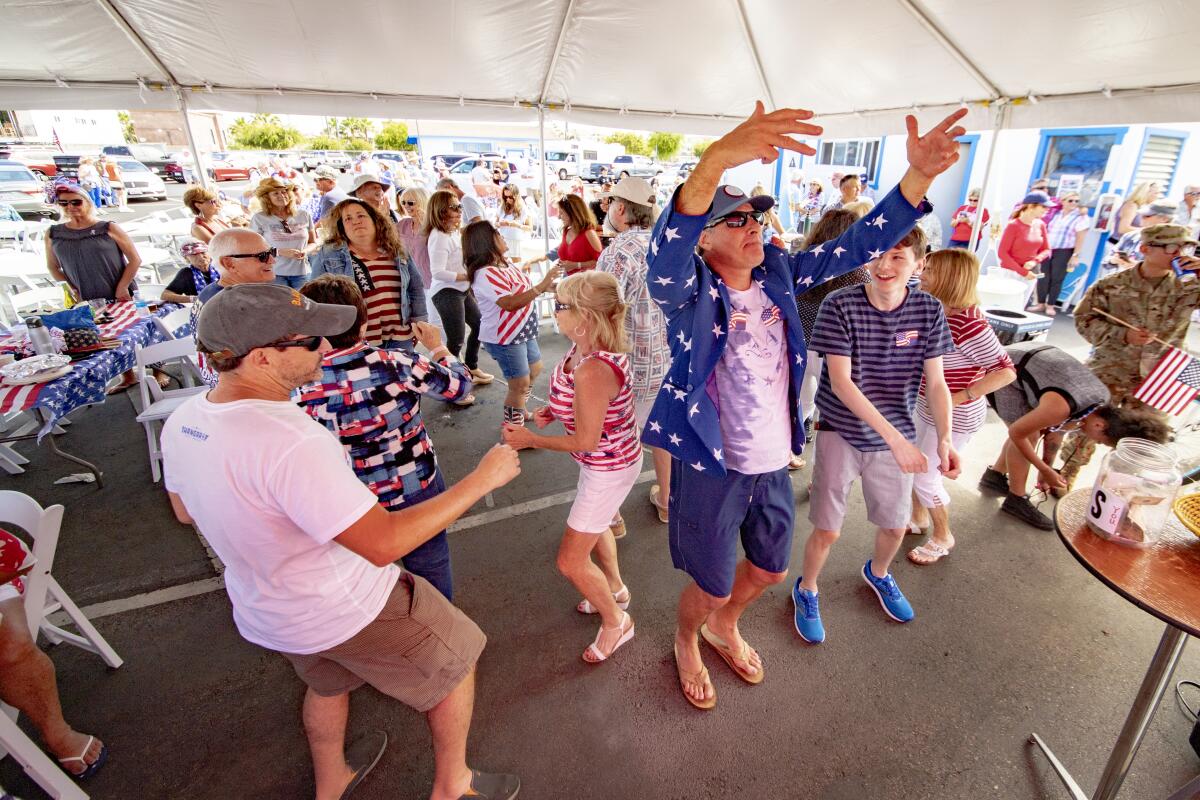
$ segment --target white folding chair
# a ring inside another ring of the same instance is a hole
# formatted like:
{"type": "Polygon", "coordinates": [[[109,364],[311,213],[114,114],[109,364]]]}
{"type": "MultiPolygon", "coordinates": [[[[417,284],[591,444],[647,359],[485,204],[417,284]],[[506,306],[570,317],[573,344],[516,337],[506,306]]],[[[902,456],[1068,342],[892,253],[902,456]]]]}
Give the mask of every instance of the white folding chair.
{"type": "MultiPolygon", "coordinates": [[[[35,500],[19,492],[0,490],[0,521],[20,527],[32,537],[32,554],[38,561],[25,580],[24,603],[28,628],[35,640],[39,632],[56,644],[65,642],[99,655],[110,668],[119,668],[124,662],[62,588],[52,574],[64,510],[62,505],[54,505],[43,509],[35,500]],[[79,630],[78,634],[67,631],[49,622],[47,617],[61,610],[79,630]]],[[[15,724],[17,710],[0,704],[0,746],[17,760],[29,775],[53,797],[85,800],[88,796],[34,743],[15,724]]]]}
{"type": "Polygon", "coordinates": [[[44,310],[51,311],[64,309],[65,297],[62,287],[51,287],[39,288],[13,294],[9,298],[15,312],[19,317],[24,310],[44,310]]]}
{"type": "Polygon", "coordinates": [[[154,318],[154,323],[168,340],[176,338],[174,332],[181,329],[190,322],[191,314],[191,308],[187,306],[183,306],[163,316],[154,318]]]}
{"type": "Polygon", "coordinates": [[[161,478],[161,466],[162,455],[156,424],[166,420],[189,396],[205,390],[206,386],[186,386],[182,389],[164,390],[158,383],[149,366],[178,360],[187,384],[189,375],[194,375],[192,361],[196,353],[195,344],[190,338],[174,339],[145,347],[137,346],[135,350],[136,369],[139,379],[139,392],[142,410],[136,419],[145,429],[153,479],[156,484],[161,478]]]}
{"type": "Polygon", "coordinates": [[[162,292],[166,289],[165,285],[158,283],[138,283],[138,288],[137,292],[140,299],[154,303],[158,303],[162,302],[162,292]]]}

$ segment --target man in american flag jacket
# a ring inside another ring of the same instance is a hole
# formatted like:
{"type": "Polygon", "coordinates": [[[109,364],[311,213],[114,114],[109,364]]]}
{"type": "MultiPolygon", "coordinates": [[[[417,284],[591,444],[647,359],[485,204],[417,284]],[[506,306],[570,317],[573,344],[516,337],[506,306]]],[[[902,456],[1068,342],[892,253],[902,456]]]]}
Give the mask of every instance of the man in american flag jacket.
{"type": "Polygon", "coordinates": [[[764,678],[761,657],[740,637],[739,616],[768,586],[786,579],[791,550],[794,504],[787,466],[791,452],[802,452],[804,434],[799,398],[806,348],[794,294],[877,258],[898,242],[931,207],[924,197],[933,179],[957,160],[960,109],[922,137],[912,116],[907,117],[909,168],[898,186],[840,238],[794,256],[762,242],[760,215],[774,204],[771,197],[748,198],[739,188],[718,184],[725,170],[756,159],[773,161],[782,148],[813,155],[814,151],[788,134],[819,135],[821,128],[805,123],[812,113],[798,109],[782,109],[766,114],[760,102],[751,117],[709,147],[659,219],[652,236],[648,260],[651,294],[666,314],[673,362],[648,419],[643,440],[672,454],[669,537],[673,563],[694,579],[681,595],[674,650],[682,689],[691,704],[706,709],[715,706],[715,692],[701,659],[697,635],[701,635],[742,679],[755,685],[764,678]],[[747,555],[744,561],[736,559],[739,538],[747,555]]]}

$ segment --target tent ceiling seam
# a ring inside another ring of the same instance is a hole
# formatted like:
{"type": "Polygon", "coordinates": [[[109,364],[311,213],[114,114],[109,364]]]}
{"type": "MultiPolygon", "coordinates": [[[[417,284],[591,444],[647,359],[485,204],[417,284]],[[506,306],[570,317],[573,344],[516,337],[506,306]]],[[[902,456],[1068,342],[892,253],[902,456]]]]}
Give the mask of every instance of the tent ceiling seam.
{"type": "Polygon", "coordinates": [[[770,111],[778,107],[766,75],[757,45],[745,7],[744,0],[735,0],[738,13],[744,35],[763,90],[770,105],[770,111]]]}
{"type": "Polygon", "coordinates": [[[950,38],[933,19],[925,9],[918,5],[915,0],[898,0],[899,4],[905,8],[938,42],[990,95],[990,99],[996,99],[1003,96],[1003,92],[950,38]]]}
{"type": "Polygon", "coordinates": [[[547,95],[552,81],[555,75],[565,40],[568,28],[574,15],[576,0],[569,0],[566,8],[552,55],[545,74],[538,102],[539,105],[544,105],[547,100],[547,95]]]}

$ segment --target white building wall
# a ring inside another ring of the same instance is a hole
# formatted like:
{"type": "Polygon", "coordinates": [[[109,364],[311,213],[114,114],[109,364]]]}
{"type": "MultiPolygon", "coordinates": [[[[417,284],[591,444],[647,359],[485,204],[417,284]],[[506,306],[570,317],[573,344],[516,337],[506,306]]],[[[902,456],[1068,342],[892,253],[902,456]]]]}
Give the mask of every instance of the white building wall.
{"type": "Polygon", "coordinates": [[[124,142],[123,132],[116,111],[61,110],[34,110],[17,112],[23,123],[31,124],[36,138],[51,142],[56,132],[64,149],[68,150],[98,147],[107,144],[119,144],[124,142]]]}

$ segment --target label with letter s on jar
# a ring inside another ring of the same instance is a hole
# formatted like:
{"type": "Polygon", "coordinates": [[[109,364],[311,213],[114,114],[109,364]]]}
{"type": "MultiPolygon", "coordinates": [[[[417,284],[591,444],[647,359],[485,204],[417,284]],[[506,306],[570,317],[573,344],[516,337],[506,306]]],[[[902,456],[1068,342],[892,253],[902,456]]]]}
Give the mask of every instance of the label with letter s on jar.
{"type": "Polygon", "coordinates": [[[1093,491],[1088,509],[1088,518],[1092,526],[1110,535],[1117,535],[1119,525],[1129,505],[1125,498],[1119,494],[1103,486],[1098,486],[1093,491]]]}

